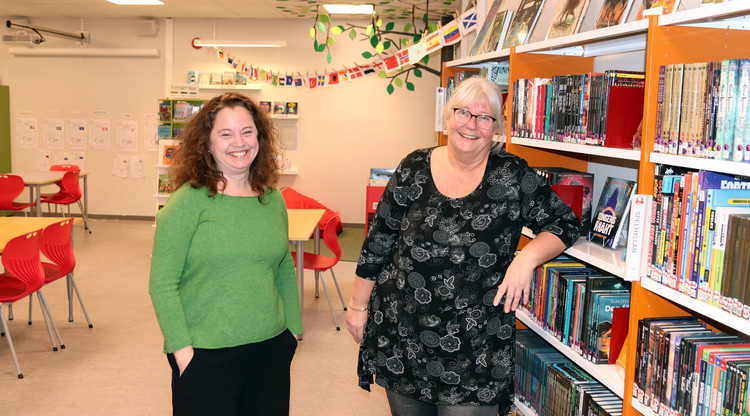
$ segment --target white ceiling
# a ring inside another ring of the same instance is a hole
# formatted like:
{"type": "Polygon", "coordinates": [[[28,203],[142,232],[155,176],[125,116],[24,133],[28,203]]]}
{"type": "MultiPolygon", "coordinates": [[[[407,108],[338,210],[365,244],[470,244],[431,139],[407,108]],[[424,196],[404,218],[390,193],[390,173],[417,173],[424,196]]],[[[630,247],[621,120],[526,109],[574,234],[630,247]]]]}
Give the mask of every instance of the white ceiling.
{"type": "MultiPolygon", "coordinates": [[[[52,17],[56,18],[69,17],[126,18],[136,17],[175,18],[315,18],[316,5],[331,2],[356,4],[365,3],[376,4],[375,9],[379,16],[386,18],[398,18],[411,17],[412,4],[423,8],[427,0],[384,0],[372,1],[360,0],[332,1],[300,0],[162,0],[165,4],[161,6],[119,6],[104,0],[0,0],[0,16],[17,17],[52,17]]],[[[434,0],[430,4],[431,13],[449,13],[457,9],[458,0],[434,0]]]]}

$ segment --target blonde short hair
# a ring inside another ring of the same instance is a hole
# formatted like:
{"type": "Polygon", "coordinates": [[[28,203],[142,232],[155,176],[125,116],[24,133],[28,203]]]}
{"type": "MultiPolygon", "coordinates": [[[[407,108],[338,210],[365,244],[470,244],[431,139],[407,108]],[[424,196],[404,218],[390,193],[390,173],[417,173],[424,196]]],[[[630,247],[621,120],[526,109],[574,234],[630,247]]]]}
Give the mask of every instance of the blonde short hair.
{"type": "Polygon", "coordinates": [[[478,77],[474,77],[463,81],[454,91],[443,110],[443,120],[445,124],[452,115],[455,108],[467,108],[476,103],[488,103],[492,114],[488,114],[496,119],[495,127],[498,132],[502,131],[504,128],[502,109],[503,100],[501,91],[498,85],[491,82],[484,78],[478,77]]]}

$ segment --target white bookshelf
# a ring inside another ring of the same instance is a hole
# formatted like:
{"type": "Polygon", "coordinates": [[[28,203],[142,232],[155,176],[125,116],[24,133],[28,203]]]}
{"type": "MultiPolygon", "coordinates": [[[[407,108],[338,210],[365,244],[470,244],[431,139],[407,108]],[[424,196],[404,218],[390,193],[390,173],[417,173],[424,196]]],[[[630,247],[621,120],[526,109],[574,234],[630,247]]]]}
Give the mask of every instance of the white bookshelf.
{"type": "Polygon", "coordinates": [[[252,84],[240,85],[229,85],[225,84],[213,85],[205,85],[199,86],[199,90],[261,90],[261,83],[253,83],[252,84]]]}
{"type": "Polygon", "coordinates": [[[532,139],[526,138],[512,137],[510,142],[516,145],[520,145],[530,147],[590,155],[602,156],[611,158],[638,161],[642,155],[640,149],[629,149],[568,143],[553,141],[532,139]]]}
{"type": "MultiPolygon", "coordinates": [[[[602,247],[601,244],[588,242],[585,237],[580,237],[576,243],[565,251],[566,254],[588,264],[605,271],[617,277],[623,278],[625,274],[625,261],[621,258],[625,247],[614,250],[602,247]]],[[[535,234],[525,227],[521,233],[530,238],[534,238],[535,234]]]]}
{"type": "Polygon", "coordinates": [[[750,163],[692,157],[652,152],[649,156],[651,163],[658,163],[667,165],[684,167],[694,169],[699,169],[736,175],[750,176],[750,163]]]}

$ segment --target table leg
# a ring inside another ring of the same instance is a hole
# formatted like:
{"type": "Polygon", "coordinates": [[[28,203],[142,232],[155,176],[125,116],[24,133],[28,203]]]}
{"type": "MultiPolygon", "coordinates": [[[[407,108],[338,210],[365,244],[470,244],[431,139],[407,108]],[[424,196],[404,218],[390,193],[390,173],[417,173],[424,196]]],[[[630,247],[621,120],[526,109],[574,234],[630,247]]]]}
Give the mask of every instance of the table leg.
{"type": "Polygon", "coordinates": [[[41,185],[36,185],[32,188],[35,188],[36,194],[35,199],[37,212],[35,216],[40,217],[42,216],[41,203],[40,197],[41,191],[41,185]]]}
{"type": "MultiPolygon", "coordinates": [[[[320,254],[320,229],[319,224],[317,224],[313,234],[314,238],[314,254],[320,254]]],[[[315,282],[315,298],[319,298],[319,282],[320,272],[316,271],[314,272],[315,282]]]]}
{"type": "Polygon", "coordinates": [[[300,240],[295,242],[296,246],[296,265],[297,267],[296,272],[298,284],[300,310],[301,315],[303,310],[304,290],[304,266],[303,268],[304,260],[304,242],[300,240]]]}

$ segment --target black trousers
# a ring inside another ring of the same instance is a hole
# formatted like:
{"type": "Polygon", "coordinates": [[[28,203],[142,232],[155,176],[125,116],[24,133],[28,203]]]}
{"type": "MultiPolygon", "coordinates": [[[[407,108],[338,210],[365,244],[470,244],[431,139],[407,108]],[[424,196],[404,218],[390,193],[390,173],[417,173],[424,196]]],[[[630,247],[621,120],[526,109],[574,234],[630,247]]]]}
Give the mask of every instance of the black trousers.
{"type": "Polygon", "coordinates": [[[290,380],[290,365],[297,346],[297,341],[288,329],[270,340],[235,347],[218,349],[194,349],[195,355],[181,376],[173,355],[169,353],[167,357],[172,370],[172,399],[174,416],[243,416],[247,415],[282,416],[289,416],[290,380]]]}

